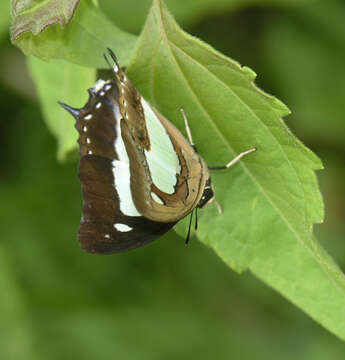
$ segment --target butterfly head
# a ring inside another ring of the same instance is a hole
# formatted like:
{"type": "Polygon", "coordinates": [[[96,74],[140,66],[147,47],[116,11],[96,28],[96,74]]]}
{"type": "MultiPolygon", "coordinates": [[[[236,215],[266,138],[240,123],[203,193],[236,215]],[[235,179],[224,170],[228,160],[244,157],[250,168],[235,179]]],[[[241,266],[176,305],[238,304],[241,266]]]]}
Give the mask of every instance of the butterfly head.
{"type": "Polygon", "coordinates": [[[210,176],[206,182],[204,190],[202,195],[197,206],[197,207],[202,208],[210,204],[214,201],[214,190],[211,181],[210,176]]]}

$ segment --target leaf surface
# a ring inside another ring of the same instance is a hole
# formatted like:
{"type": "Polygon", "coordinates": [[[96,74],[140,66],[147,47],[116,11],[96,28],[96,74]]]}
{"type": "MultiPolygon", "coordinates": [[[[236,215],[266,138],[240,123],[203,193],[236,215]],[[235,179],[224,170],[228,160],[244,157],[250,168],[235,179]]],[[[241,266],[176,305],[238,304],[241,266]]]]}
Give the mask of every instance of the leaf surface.
{"type": "MultiPolygon", "coordinates": [[[[345,321],[338,321],[345,318],[345,285],[344,276],[333,261],[312,236],[312,224],[323,220],[323,204],[314,170],[322,168],[321,161],[292,134],[281,118],[289,114],[289,110],[282,102],[258,89],[254,83],[255,72],[222,55],[209,46],[187,34],[180,29],[161,1],[155,0],[142,33],[133,59],[128,69],[128,75],[145,97],[184,132],[183,122],[178,109],[183,106],[189,119],[194,139],[200,153],[209,165],[222,165],[241,152],[256,146],[257,152],[248,156],[230,170],[211,173],[217,197],[223,208],[223,215],[218,215],[214,205],[199,212],[200,216],[198,236],[201,241],[210,246],[230,267],[239,272],[249,269],[257,276],[301,308],[317,321],[345,340],[345,321]]],[[[176,227],[179,233],[186,234],[186,223],[182,222],[176,227]]]]}
{"type": "MultiPolygon", "coordinates": [[[[114,48],[123,66],[127,65],[136,42],[137,37],[121,30],[110,22],[101,11],[91,0],[85,0],[71,11],[71,6],[65,7],[66,2],[44,1],[37,2],[33,0],[24,2],[30,5],[15,12],[14,17],[14,24],[12,34],[12,41],[27,55],[34,55],[45,60],[53,58],[66,60],[80,65],[92,67],[105,67],[102,55],[107,47],[114,48]],[[35,21],[37,17],[42,17],[40,22],[35,21]],[[20,17],[25,15],[25,21],[20,17]],[[25,25],[19,25],[22,21],[25,25]],[[46,16],[41,16],[41,12],[46,16]]],[[[78,2],[74,1],[77,6],[78,2]]]]}
{"type": "Polygon", "coordinates": [[[43,31],[47,27],[57,23],[64,27],[70,22],[78,5],[80,0],[61,1],[61,0],[48,0],[43,1],[31,0],[12,0],[12,12],[13,16],[12,37],[13,40],[18,38],[22,34],[29,31],[36,35],[43,31]]]}

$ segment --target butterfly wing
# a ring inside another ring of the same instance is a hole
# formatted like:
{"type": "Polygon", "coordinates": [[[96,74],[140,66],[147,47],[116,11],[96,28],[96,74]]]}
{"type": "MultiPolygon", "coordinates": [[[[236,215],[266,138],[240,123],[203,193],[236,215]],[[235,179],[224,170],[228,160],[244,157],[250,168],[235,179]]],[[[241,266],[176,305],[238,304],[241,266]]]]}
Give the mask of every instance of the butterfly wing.
{"type": "Polygon", "coordinates": [[[121,126],[122,136],[130,160],[131,190],[134,203],[139,212],[150,220],[163,222],[176,222],[192,211],[197,205],[202,195],[206,182],[209,177],[208,167],[195,150],[183,136],[176,127],[148,104],[125,75],[116,62],[114,66],[115,80],[119,94],[119,107],[120,115],[124,120],[121,126]]]}
{"type": "Polygon", "coordinates": [[[64,104],[60,104],[76,118],[76,127],[79,133],[80,159],[78,176],[82,186],[83,202],[83,212],[78,234],[78,239],[83,249],[89,252],[102,254],[126,251],[144,245],[165,233],[173,226],[176,222],[158,222],[147,219],[138,212],[133,202],[130,187],[130,176],[129,159],[121,135],[121,118],[119,110],[119,96],[118,89],[115,83],[99,81],[89,91],[90,96],[86,105],[81,109],[74,109],[64,104]]]}
{"type": "Polygon", "coordinates": [[[172,228],[175,223],[165,223],[150,221],[133,210],[132,216],[125,215],[120,208],[120,203],[113,175],[115,168],[118,164],[114,165],[112,160],[95,155],[86,155],[81,158],[79,168],[79,178],[82,185],[83,201],[83,214],[78,233],[78,239],[83,249],[89,252],[96,253],[110,253],[126,251],[146,244],[160,236],[172,228]]]}
{"type": "Polygon", "coordinates": [[[89,100],[82,109],[74,109],[64,104],[60,104],[76,118],[76,127],[80,135],[78,140],[81,158],[79,168],[79,176],[83,193],[83,214],[79,230],[79,240],[83,248],[89,252],[106,253],[125,251],[146,244],[169,230],[175,223],[193,210],[199,202],[209,175],[207,166],[194,149],[174,126],[146,102],[125,75],[113,57],[114,65],[115,81],[98,80],[93,88],[89,89],[89,100]]]}

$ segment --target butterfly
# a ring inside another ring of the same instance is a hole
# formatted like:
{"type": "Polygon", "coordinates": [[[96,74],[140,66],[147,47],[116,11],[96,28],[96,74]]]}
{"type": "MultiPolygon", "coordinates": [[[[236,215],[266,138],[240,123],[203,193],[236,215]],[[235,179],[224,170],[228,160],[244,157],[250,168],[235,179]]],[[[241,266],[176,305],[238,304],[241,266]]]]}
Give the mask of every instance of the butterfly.
{"type": "MultiPolygon", "coordinates": [[[[92,88],[88,89],[89,98],[84,107],[77,109],[60,102],[61,106],[74,116],[79,137],[78,141],[80,156],[78,177],[82,187],[83,205],[82,216],[78,232],[78,241],[86,252],[105,254],[122,252],[142,246],[159,237],[170,229],[180,220],[197,209],[205,206],[214,201],[214,192],[211,181],[209,168],[196,150],[185,113],[180,109],[185,122],[188,140],[183,136],[179,130],[145,100],[133,85],[121,68],[114,53],[108,48],[111,61],[104,55],[115,76],[114,80],[98,80],[92,88]]],[[[240,154],[225,166],[213,167],[213,169],[224,169],[230,167],[248,153],[255,151],[255,147],[240,154]]],[[[192,215],[191,216],[187,239],[189,240],[192,215]]]]}

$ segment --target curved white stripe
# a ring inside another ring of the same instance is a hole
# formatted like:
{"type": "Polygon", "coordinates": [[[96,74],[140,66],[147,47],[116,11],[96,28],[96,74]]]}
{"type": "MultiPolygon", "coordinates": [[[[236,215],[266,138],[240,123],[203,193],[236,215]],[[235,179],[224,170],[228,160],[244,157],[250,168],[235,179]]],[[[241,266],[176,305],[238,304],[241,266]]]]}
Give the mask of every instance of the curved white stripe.
{"type": "Polygon", "coordinates": [[[133,228],[128,226],[128,225],[120,223],[117,223],[112,226],[118,230],[118,231],[123,232],[127,232],[133,230],[133,228]]]}
{"type": "Polygon", "coordinates": [[[152,179],[154,184],[162,191],[169,194],[173,194],[175,191],[175,187],[177,180],[176,174],[179,174],[181,170],[178,157],[168,134],[166,130],[147,102],[141,97],[141,103],[143,107],[146,121],[146,125],[150,141],[151,147],[149,151],[145,150],[145,153],[151,174],[152,179]]]}
{"type": "Polygon", "coordinates": [[[128,216],[142,216],[137,210],[133,201],[130,186],[130,177],[129,160],[123,140],[121,134],[121,129],[120,122],[122,117],[118,106],[116,104],[113,109],[116,122],[116,134],[117,136],[114,143],[115,149],[119,159],[112,162],[114,168],[112,169],[115,182],[115,186],[120,200],[120,209],[122,213],[128,216]]]}
{"type": "Polygon", "coordinates": [[[158,203],[164,205],[164,203],[155,193],[151,192],[151,197],[158,203]]]}

